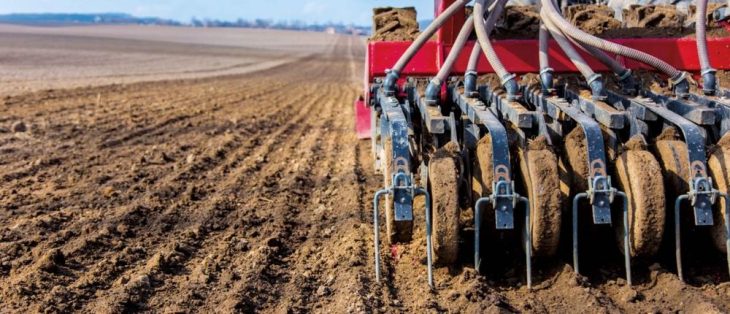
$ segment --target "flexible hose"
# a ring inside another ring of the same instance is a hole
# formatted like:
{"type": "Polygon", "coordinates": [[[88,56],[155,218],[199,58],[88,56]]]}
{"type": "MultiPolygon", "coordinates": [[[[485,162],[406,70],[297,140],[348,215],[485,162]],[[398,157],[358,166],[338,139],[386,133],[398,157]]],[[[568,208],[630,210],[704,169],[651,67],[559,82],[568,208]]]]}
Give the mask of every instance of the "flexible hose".
{"type": "MultiPolygon", "coordinates": [[[[481,47],[478,43],[474,45],[470,55],[469,60],[465,74],[464,90],[467,95],[471,95],[476,93],[477,77],[477,71],[480,55],[481,57],[481,47]]],[[[490,34],[496,26],[497,19],[501,14],[508,0],[499,0],[492,2],[488,10],[489,14],[485,23],[487,29],[487,33],[490,34]]]]}
{"type": "Polygon", "coordinates": [[[540,21],[539,36],[539,60],[540,72],[539,74],[543,93],[551,93],[554,91],[553,76],[553,69],[549,65],[548,47],[549,48],[548,42],[550,37],[550,33],[547,28],[543,20],[540,21]]]}
{"type": "Polygon", "coordinates": [[[583,58],[575,49],[563,33],[555,26],[551,20],[545,18],[544,23],[551,35],[556,41],[571,61],[581,73],[584,77],[592,90],[592,98],[600,100],[605,99],[605,93],[601,79],[601,75],[594,72],[583,58]]]}
{"type": "Polygon", "coordinates": [[[473,30],[474,25],[473,22],[473,14],[467,18],[465,23],[462,27],[456,39],[452,48],[437,74],[430,82],[426,89],[426,99],[429,104],[435,104],[439,97],[442,84],[447,77],[451,73],[451,69],[461,53],[469,37],[473,30]]]}
{"type": "Polygon", "coordinates": [[[599,49],[607,51],[646,63],[670,76],[676,93],[682,95],[687,95],[689,88],[686,78],[686,73],[678,71],[677,69],[660,59],[654,57],[646,53],[608,41],[599,38],[584,32],[565,20],[559,13],[551,0],[541,0],[543,5],[542,18],[551,20],[564,34],[577,40],[577,41],[599,49]]]}
{"type": "MultiPolygon", "coordinates": [[[[492,67],[501,79],[501,82],[507,93],[508,99],[512,100],[517,97],[518,87],[515,81],[515,75],[508,72],[497,55],[492,45],[485,27],[485,21],[481,18],[474,19],[478,41],[487,59],[492,67]]],[[[483,16],[485,7],[484,6],[485,0],[476,0],[474,7],[474,12],[479,17],[483,16]]]]}
{"type": "Polygon", "coordinates": [[[445,80],[450,73],[453,66],[460,54],[469,38],[469,37],[473,30],[474,25],[473,20],[473,14],[467,18],[467,19],[456,39],[452,49],[443,64],[441,68],[434,79],[434,80],[438,80],[439,84],[445,80]]]}
{"type": "MultiPolygon", "coordinates": [[[[501,14],[503,10],[505,5],[509,0],[497,0],[491,4],[488,10],[489,14],[486,20],[485,24],[487,29],[487,33],[490,34],[496,26],[497,19],[501,14]]],[[[481,55],[481,47],[479,44],[475,44],[470,55],[470,56],[467,68],[467,72],[471,71],[476,72],[478,66],[479,58],[481,55]]]]}
{"type": "Polygon", "coordinates": [[[633,78],[632,71],[621,64],[603,51],[591,46],[585,45],[577,42],[569,36],[568,39],[572,44],[588,54],[598,59],[602,63],[609,67],[619,80],[619,83],[622,89],[622,93],[626,95],[635,95],[637,91],[636,83],[633,78]]]}
{"type": "Polygon", "coordinates": [[[390,70],[387,75],[384,84],[384,89],[387,94],[391,94],[395,93],[395,86],[402,70],[419,50],[448,19],[458,11],[463,9],[468,0],[457,0],[453,3],[437,17],[433,21],[413,42],[401,56],[394,66],[390,70]]]}
{"type": "Polygon", "coordinates": [[[706,38],[706,21],[708,0],[697,0],[696,23],[696,40],[699,59],[701,66],[701,73],[703,80],[703,92],[707,95],[714,95],[715,93],[717,81],[715,76],[716,70],[711,67],[708,52],[706,38]]]}

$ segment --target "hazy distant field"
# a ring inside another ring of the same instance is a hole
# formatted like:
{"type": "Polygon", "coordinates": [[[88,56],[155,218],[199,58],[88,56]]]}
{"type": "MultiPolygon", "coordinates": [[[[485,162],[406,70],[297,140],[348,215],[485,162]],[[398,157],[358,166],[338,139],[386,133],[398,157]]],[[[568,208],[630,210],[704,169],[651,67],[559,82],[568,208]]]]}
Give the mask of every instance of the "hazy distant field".
{"type": "Polygon", "coordinates": [[[37,27],[0,25],[0,95],[13,95],[40,89],[51,89],[166,79],[189,78],[246,73],[296,61],[310,54],[323,51],[332,40],[329,35],[319,33],[242,29],[214,29],[140,26],[101,26],[37,27]]]}

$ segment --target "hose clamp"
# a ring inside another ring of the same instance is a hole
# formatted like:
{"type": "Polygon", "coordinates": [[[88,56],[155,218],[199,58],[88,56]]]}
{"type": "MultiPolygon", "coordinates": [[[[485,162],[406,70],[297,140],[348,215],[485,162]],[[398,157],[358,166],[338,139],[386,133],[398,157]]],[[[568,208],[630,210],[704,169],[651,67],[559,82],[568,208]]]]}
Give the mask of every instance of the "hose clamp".
{"type": "Polygon", "coordinates": [[[515,78],[516,76],[516,75],[512,73],[509,73],[507,74],[501,78],[501,85],[503,85],[509,81],[515,78]]]}
{"type": "Polygon", "coordinates": [[[541,75],[545,73],[551,72],[550,73],[554,72],[554,69],[550,67],[547,67],[543,69],[538,73],[541,75]]]}
{"type": "Polygon", "coordinates": [[[468,76],[471,75],[477,76],[478,74],[478,72],[476,71],[470,71],[472,70],[468,71],[464,74],[468,76]]]}
{"type": "Polygon", "coordinates": [[[587,83],[590,84],[595,81],[602,78],[602,75],[597,73],[595,73],[587,79],[587,83]]]}
{"type": "Polygon", "coordinates": [[[713,73],[713,74],[717,72],[717,70],[713,68],[709,68],[702,70],[700,73],[700,75],[704,75],[709,73],[713,73]]]}
{"type": "Polygon", "coordinates": [[[675,77],[670,78],[669,81],[671,87],[675,86],[683,81],[687,78],[688,73],[684,71],[682,71],[675,77]]]}
{"type": "Polygon", "coordinates": [[[622,81],[628,78],[632,75],[632,73],[631,69],[626,69],[623,73],[618,76],[619,80],[622,81]]]}

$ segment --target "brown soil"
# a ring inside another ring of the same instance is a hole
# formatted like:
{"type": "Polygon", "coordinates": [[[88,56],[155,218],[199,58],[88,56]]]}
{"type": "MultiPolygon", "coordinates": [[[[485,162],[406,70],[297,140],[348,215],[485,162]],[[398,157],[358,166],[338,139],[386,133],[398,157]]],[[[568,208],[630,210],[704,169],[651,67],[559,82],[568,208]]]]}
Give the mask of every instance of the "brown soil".
{"type": "MultiPolygon", "coordinates": [[[[660,165],[651,153],[641,148],[640,140],[631,139],[627,148],[615,161],[619,189],[627,194],[629,201],[629,227],[631,239],[631,256],[654,256],[659,250],[664,233],[666,213],[663,209],[665,205],[665,194],[660,165]]],[[[617,236],[619,247],[623,252],[623,224],[616,224],[617,236]]]]}
{"type": "Polygon", "coordinates": [[[699,280],[697,285],[683,285],[674,274],[657,264],[650,269],[635,265],[636,287],[629,288],[620,280],[621,264],[589,279],[574,276],[562,258],[534,264],[536,288],[531,292],[519,283],[525,269],[505,269],[506,283],[475,274],[469,261],[435,269],[436,290],[431,292],[426,283],[423,199],[417,198],[413,242],[383,247],[383,283],[375,283],[371,201],[376,190],[382,188],[383,178],[374,171],[369,142],[355,140],[352,102],[361,92],[361,82],[350,79],[361,77],[364,46],[359,38],[332,36],[324,51],[300,61],[296,67],[282,66],[243,75],[45,91],[0,99],[0,152],[0,169],[0,302],[3,312],[238,312],[242,313],[323,312],[345,313],[438,312],[574,312],[580,308],[593,312],[729,312],[730,288],[714,278],[699,280]]]}
{"type": "Polygon", "coordinates": [[[536,6],[507,6],[504,11],[501,19],[498,23],[494,33],[494,39],[537,39],[539,30],[540,16],[536,6]]]}
{"type": "Polygon", "coordinates": [[[683,27],[686,17],[683,15],[678,13],[675,6],[665,5],[648,5],[646,6],[634,5],[624,10],[624,20],[627,27],[634,28],[667,28],[680,29],[683,27]]]}
{"type": "Polygon", "coordinates": [[[591,34],[599,35],[608,30],[617,29],[621,28],[621,22],[614,18],[614,12],[612,8],[604,5],[599,5],[579,4],[567,7],[564,13],[567,20],[582,30],[591,34]]]}
{"type": "Polygon", "coordinates": [[[722,70],[718,70],[716,74],[718,81],[719,86],[723,88],[730,89],[730,71],[722,70]]]}
{"type": "MultiPolygon", "coordinates": [[[[710,152],[710,157],[708,160],[708,169],[715,185],[721,191],[727,191],[730,186],[730,135],[726,134],[710,152]]],[[[724,216],[726,203],[725,198],[719,197],[719,201],[715,207],[714,214],[714,225],[711,231],[715,246],[722,252],[726,252],[727,249],[725,241],[727,237],[725,230],[725,220],[724,216]]]]}
{"type": "MultiPolygon", "coordinates": [[[[457,261],[459,249],[460,218],[458,173],[456,160],[453,148],[445,147],[438,150],[431,158],[429,164],[429,185],[432,202],[432,240],[435,263],[443,265],[450,265],[457,261]]],[[[458,153],[458,146],[450,141],[447,146],[457,146],[456,150],[458,153]]]]}
{"type": "Polygon", "coordinates": [[[370,41],[413,41],[419,34],[419,28],[416,11],[414,7],[396,8],[388,7],[376,8],[373,11],[373,34],[370,38],[370,41]]]}
{"type": "Polygon", "coordinates": [[[519,149],[517,155],[519,159],[520,171],[524,185],[527,190],[527,196],[530,200],[532,229],[533,253],[537,256],[553,256],[557,251],[560,238],[562,199],[562,195],[559,188],[560,183],[558,171],[557,157],[549,148],[543,136],[529,142],[527,149],[519,149]]]}
{"type": "MultiPolygon", "coordinates": [[[[694,36],[694,27],[684,27],[682,23],[687,19],[684,14],[674,11],[673,7],[655,6],[637,6],[624,10],[625,20],[624,24],[615,18],[613,9],[604,5],[579,4],[568,7],[564,14],[570,22],[589,34],[604,38],[660,38],[694,36]]],[[[540,18],[536,6],[508,6],[494,33],[495,39],[536,39],[538,35],[540,18]]],[[[727,29],[708,19],[709,23],[707,30],[708,37],[725,37],[729,36],[727,29]]]]}

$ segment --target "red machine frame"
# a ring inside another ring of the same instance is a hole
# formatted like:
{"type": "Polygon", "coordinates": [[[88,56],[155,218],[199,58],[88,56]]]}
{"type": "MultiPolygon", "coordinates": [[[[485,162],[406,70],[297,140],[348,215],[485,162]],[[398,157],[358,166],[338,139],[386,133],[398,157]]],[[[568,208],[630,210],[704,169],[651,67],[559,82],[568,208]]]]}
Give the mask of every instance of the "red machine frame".
{"type": "MultiPolygon", "coordinates": [[[[411,42],[382,41],[368,43],[366,57],[364,85],[365,99],[356,105],[358,137],[363,138],[369,137],[369,110],[366,105],[369,100],[369,86],[376,77],[386,76],[386,70],[393,66],[410,45],[411,42]]],[[[659,38],[613,39],[611,41],[646,52],[667,62],[677,68],[697,75],[700,70],[700,66],[695,39],[691,37],[659,38]]],[[[451,49],[455,39],[466,18],[465,14],[456,14],[445,23],[437,33],[436,39],[426,43],[400,73],[401,78],[412,76],[428,77],[436,75],[451,49]]],[[[495,40],[493,46],[503,62],[512,74],[539,73],[538,46],[538,39],[528,39],[526,40],[495,40]]],[[[708,38],[707,42],[710,59],[714,68],[720,70],[730,70],[730,36],[721,38],[708,38]]],[[[549,46],[550,66],[557,72],[577,72],[577,69],[562,51],[555,41],[551,39],[549,46]]],[[[476,43],[468,42],[451,71],[456,75],[463,75],[466,69],[471,48],[476,43]]],[[[645,64],[619,56],[617,59],[626,67],[632,69],[652,69],[645,64]]],[[[605,65],[581,51],[582,56],[595,71],[610,71],[605,65]]],[[[436,17],[456,0],[434,0],[436,17]]],[[[478,67],[478,73],[489,73],[493,71],[483,54],[478,67]]],[[[730,31],[730,24],[724,23],[724,27],[730,31]]]]}
{"type": "MultiPolygon", "coordinates": [[[[659,58],[681,70],[697,72],[700,68],[695,39],[690,37],[674,38],[612,39],[617,43],[643,51],[659,58]]],[[[432,76],[436,74],[452,47],[454,40],[465,20],[465,14],[457,14],[444,24],[437,34],[436,40],[427,42],[419,52],[401,72],[401,77],[414,76],[432,76]]],[[[513,73],[539,73],[538,50],[538,38],[523,40],[497,40],[492,44],[509,71],[513,73]]],[[[367,47],[366,67],[367,71],[367,82],[372,82],[373,78],[385,75],[385,70],[393,66],[411,42],[370,42],[367,47]]],[[[730,70],[730,37],[708,39],[709,56],[714,68],[720,70],[730,70]]],[[[549,51],[551,66],[556,72],[577,72],[576,68],[561,51],[556,42],[551,41],[549,51]]],[[[464,49],[453,69],[453,73],[459,75],[464,74],[473,42],[469,42],[464,49]]],[[[596,71],[610,71],[607,67],[589,55],[582,55],[596,71]]],[[[650,67],[636,61],[619,58],[626,67],[633,69],[650,69],[650,67]]],[[[456,0],[435,0],[435,11],[438,15],[456,0]]],[[[486,73],[494,71],[482,55],[477,72],[486,73]]],[[[725,25],[730,31],[730,25],[725,25]]]]}

